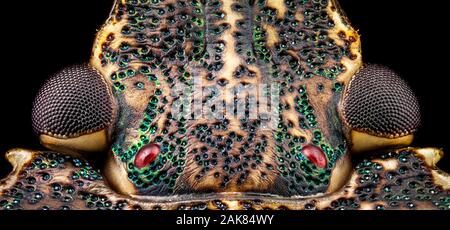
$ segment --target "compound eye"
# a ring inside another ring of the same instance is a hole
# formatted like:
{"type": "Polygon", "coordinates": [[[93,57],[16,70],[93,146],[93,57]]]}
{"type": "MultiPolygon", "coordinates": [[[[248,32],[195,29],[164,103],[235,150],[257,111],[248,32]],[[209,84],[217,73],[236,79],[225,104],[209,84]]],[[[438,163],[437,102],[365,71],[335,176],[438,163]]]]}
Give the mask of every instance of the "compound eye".
{"type": "Polygon", "coordinates": [[[61,151],[67,153],[72,153],[95,152],[104,150],[107,146],[107,142],[108,138],[107,131],[111,124],[113,111],[112,104],[112,97],[109,89],[106,83],[98,72],[87,64],[68,67],[58,72],[45,83],[38,93],[33,106],[32,115],[33,128],[38,135],[43,145],[53,150],[61,151]]]}
{"type": "Polygon", "coordinates": [[[393,71],[385,66],[377,65],[367,65],[353,78],[346,92],[343,103],[343,116],[346,123],[352,131],[352,139],[354,151],[359,152],[369,150],[373,150],[382,147],[386,147],[407,145],[412,142],[414,132],[416,132],[420,124],[420,109],[418,101],[408,84],[393,71]]]}

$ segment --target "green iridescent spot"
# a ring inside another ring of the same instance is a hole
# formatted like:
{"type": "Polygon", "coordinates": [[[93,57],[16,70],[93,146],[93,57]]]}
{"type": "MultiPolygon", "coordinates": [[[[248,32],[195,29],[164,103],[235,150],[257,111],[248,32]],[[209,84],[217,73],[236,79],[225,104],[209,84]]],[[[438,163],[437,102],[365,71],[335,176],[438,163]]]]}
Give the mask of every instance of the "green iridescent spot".
{"type": "Polygon", "coordinates": [[[117,79],[117,75],[118,74],[114,73],[112,74],[111,75],[111,80],[115,81],[117,79]]]}
{"type": "Polygon", "coordinates": [[[149,127],[143,124],[140,126],[140,130],[143,132],[146,132],[149,128],[149,127]]]}
{"type": "Polygon", "coordinates": [[[135,84],[136,88],[141,90],[145,89],[145,84],[142,82],[138,82],[135,84]]]}
{"type": "Polygon", "coordinates": [[[126,73],[122,72],[119,72],[118,75],[119,78],[122,79],[123,79],[127,76],[126,73]]]}
{"type": "Polygon", "coordinates": [[[135,76],[135,71],[131,69],[130,69],[126,71],[126,75],[129,77],[131,77],[135,76]]]}
{"type": "Polygon", "coordinates": [[[319,141],[323,140],[322,139],[322,135],[321,131],[317,130],[315,131],[314,132],[314,140],[319,141]]]}
{"type": "Polygon", "coordinates": [[[157,75],[151,74],[149,74],[148,77],[149,80],[152,81],[156,81],[159,79],[155,76],[157,75]]]}
{"type": "Polygon", "coordinates": [[[344,87],[342,83],[335,83],[333,89],[334,92],[342,92],[343,88],[344,87]]]}
{"type": "Polygon", "coordinates": [[[144,74],[148,74],[150,71],[149,67],[147,66],[143,66],[140,68],[140,72],[144,74]]]}
{"type": "Polygon", "coordinates": [[[124,91],[125,90],[125,86],[119,82],[115,82],[114,84],[113,82],[114,88],[114,89],[120,92],[120,91],[124,91]]]}
{"type": "Polygon", "coordinates": [[[150,128],[150,132],[151,134],[155,134],[157,132],[158,128],[156,125],[152,125],[150,128]]]}
{"type": "Polygon", "coordinates": [[[159,101],[160,100],[156,97],[152,97],[150,101],[151,104],[157,104],[159,101]]]}

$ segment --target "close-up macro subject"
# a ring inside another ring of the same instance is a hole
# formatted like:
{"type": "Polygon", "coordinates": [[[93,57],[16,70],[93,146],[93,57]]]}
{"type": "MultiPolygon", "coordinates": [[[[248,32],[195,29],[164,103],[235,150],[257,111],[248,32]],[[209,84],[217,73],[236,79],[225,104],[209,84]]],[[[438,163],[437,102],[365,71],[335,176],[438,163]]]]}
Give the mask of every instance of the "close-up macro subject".
{"type": "Polygon", "coordinates": [[[94,0],[47,3],[14,3],[2,33],[15,37],[5,44],[2,79],[11,78],[12,83],[1,82],[8,92],[2,92],[2,124],[0,174],[0,210],[387,210],[450,210],[450,170],[445,110],[448,88],[442,80],[448,72],[446,61],[438,58],[436,53],[446,53],[444,27],[434,28],[444,15],[421,13],[430,9],[408,1],[400,1],[389,7],[390,1],[306,0],[94,0]],[[13,20],[24,16],[26,23],[13,20]]]}

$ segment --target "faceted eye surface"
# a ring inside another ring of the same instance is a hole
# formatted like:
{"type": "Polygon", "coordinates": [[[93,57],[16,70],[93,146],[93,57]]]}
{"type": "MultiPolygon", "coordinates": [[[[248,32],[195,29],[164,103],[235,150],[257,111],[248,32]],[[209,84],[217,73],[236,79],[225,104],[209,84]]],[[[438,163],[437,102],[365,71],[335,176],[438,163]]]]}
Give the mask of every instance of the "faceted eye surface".
{"type": "Polygon", "coordinates": [[[66,68],[57,73],[46,82],[40,90],[35,100],[32,115],[33,126],[36,133],[65,138],[74,137],[98,131],[105,128],[111,123],[112,115],[112,105],[107,86],[102,77],[97,71],[88,65],[75,65],[66,68]]]}
{"type": "Polygon", "coordinates": [[[380,65],[368,65],[361,70],[354,78],[351,82],[344,103],[344,115],[346,120],[352,129],[378,136],[389,137],[395,137],[408,135],[416,131],[420,124],[420,109],[418,101],[408,84],[394,72],[388,68],[380,65]]]}

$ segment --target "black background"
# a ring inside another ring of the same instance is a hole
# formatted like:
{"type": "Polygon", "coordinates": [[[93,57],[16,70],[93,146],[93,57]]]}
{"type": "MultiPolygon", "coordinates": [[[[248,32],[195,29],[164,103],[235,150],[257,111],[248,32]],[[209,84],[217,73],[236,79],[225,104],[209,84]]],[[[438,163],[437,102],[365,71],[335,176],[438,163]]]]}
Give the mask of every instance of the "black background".
{"type": "MultiPolygon", "coordinates": [[[[34,149],[42,149],[32,131],[30,117],[32,102],[36,93],[46,78],[66,65],[88,62],[96,32],[106,19],[112,6],[113,0],[78,0],[74,1],[48,0],[46,1],[7,1],[1,5],[1,45],[0,100],[1,104],[0,115],[0,156],[9,149],[18,147],[34,149]]],[[[446,108],[449,104],[447,95],[449,87],[446,83],[449,71],[448,55],[449,51],[447,32],[449,24],[443,1],[434,0],[424,1],[400,0],[339,0],[341,5],[352,23],[362,36],[364,62],[384,64],[394,69],[408,81],[419,97],[423,114],[423,125],[413,146],[438,147],[450,151],[447,138],[448,122],[446,108]]],[[[450,172],[450,155],[441,160],[440,168],[450,172]]],[[[1,156],[0,175],[6,173],[9,169],[1,156]]]]}

